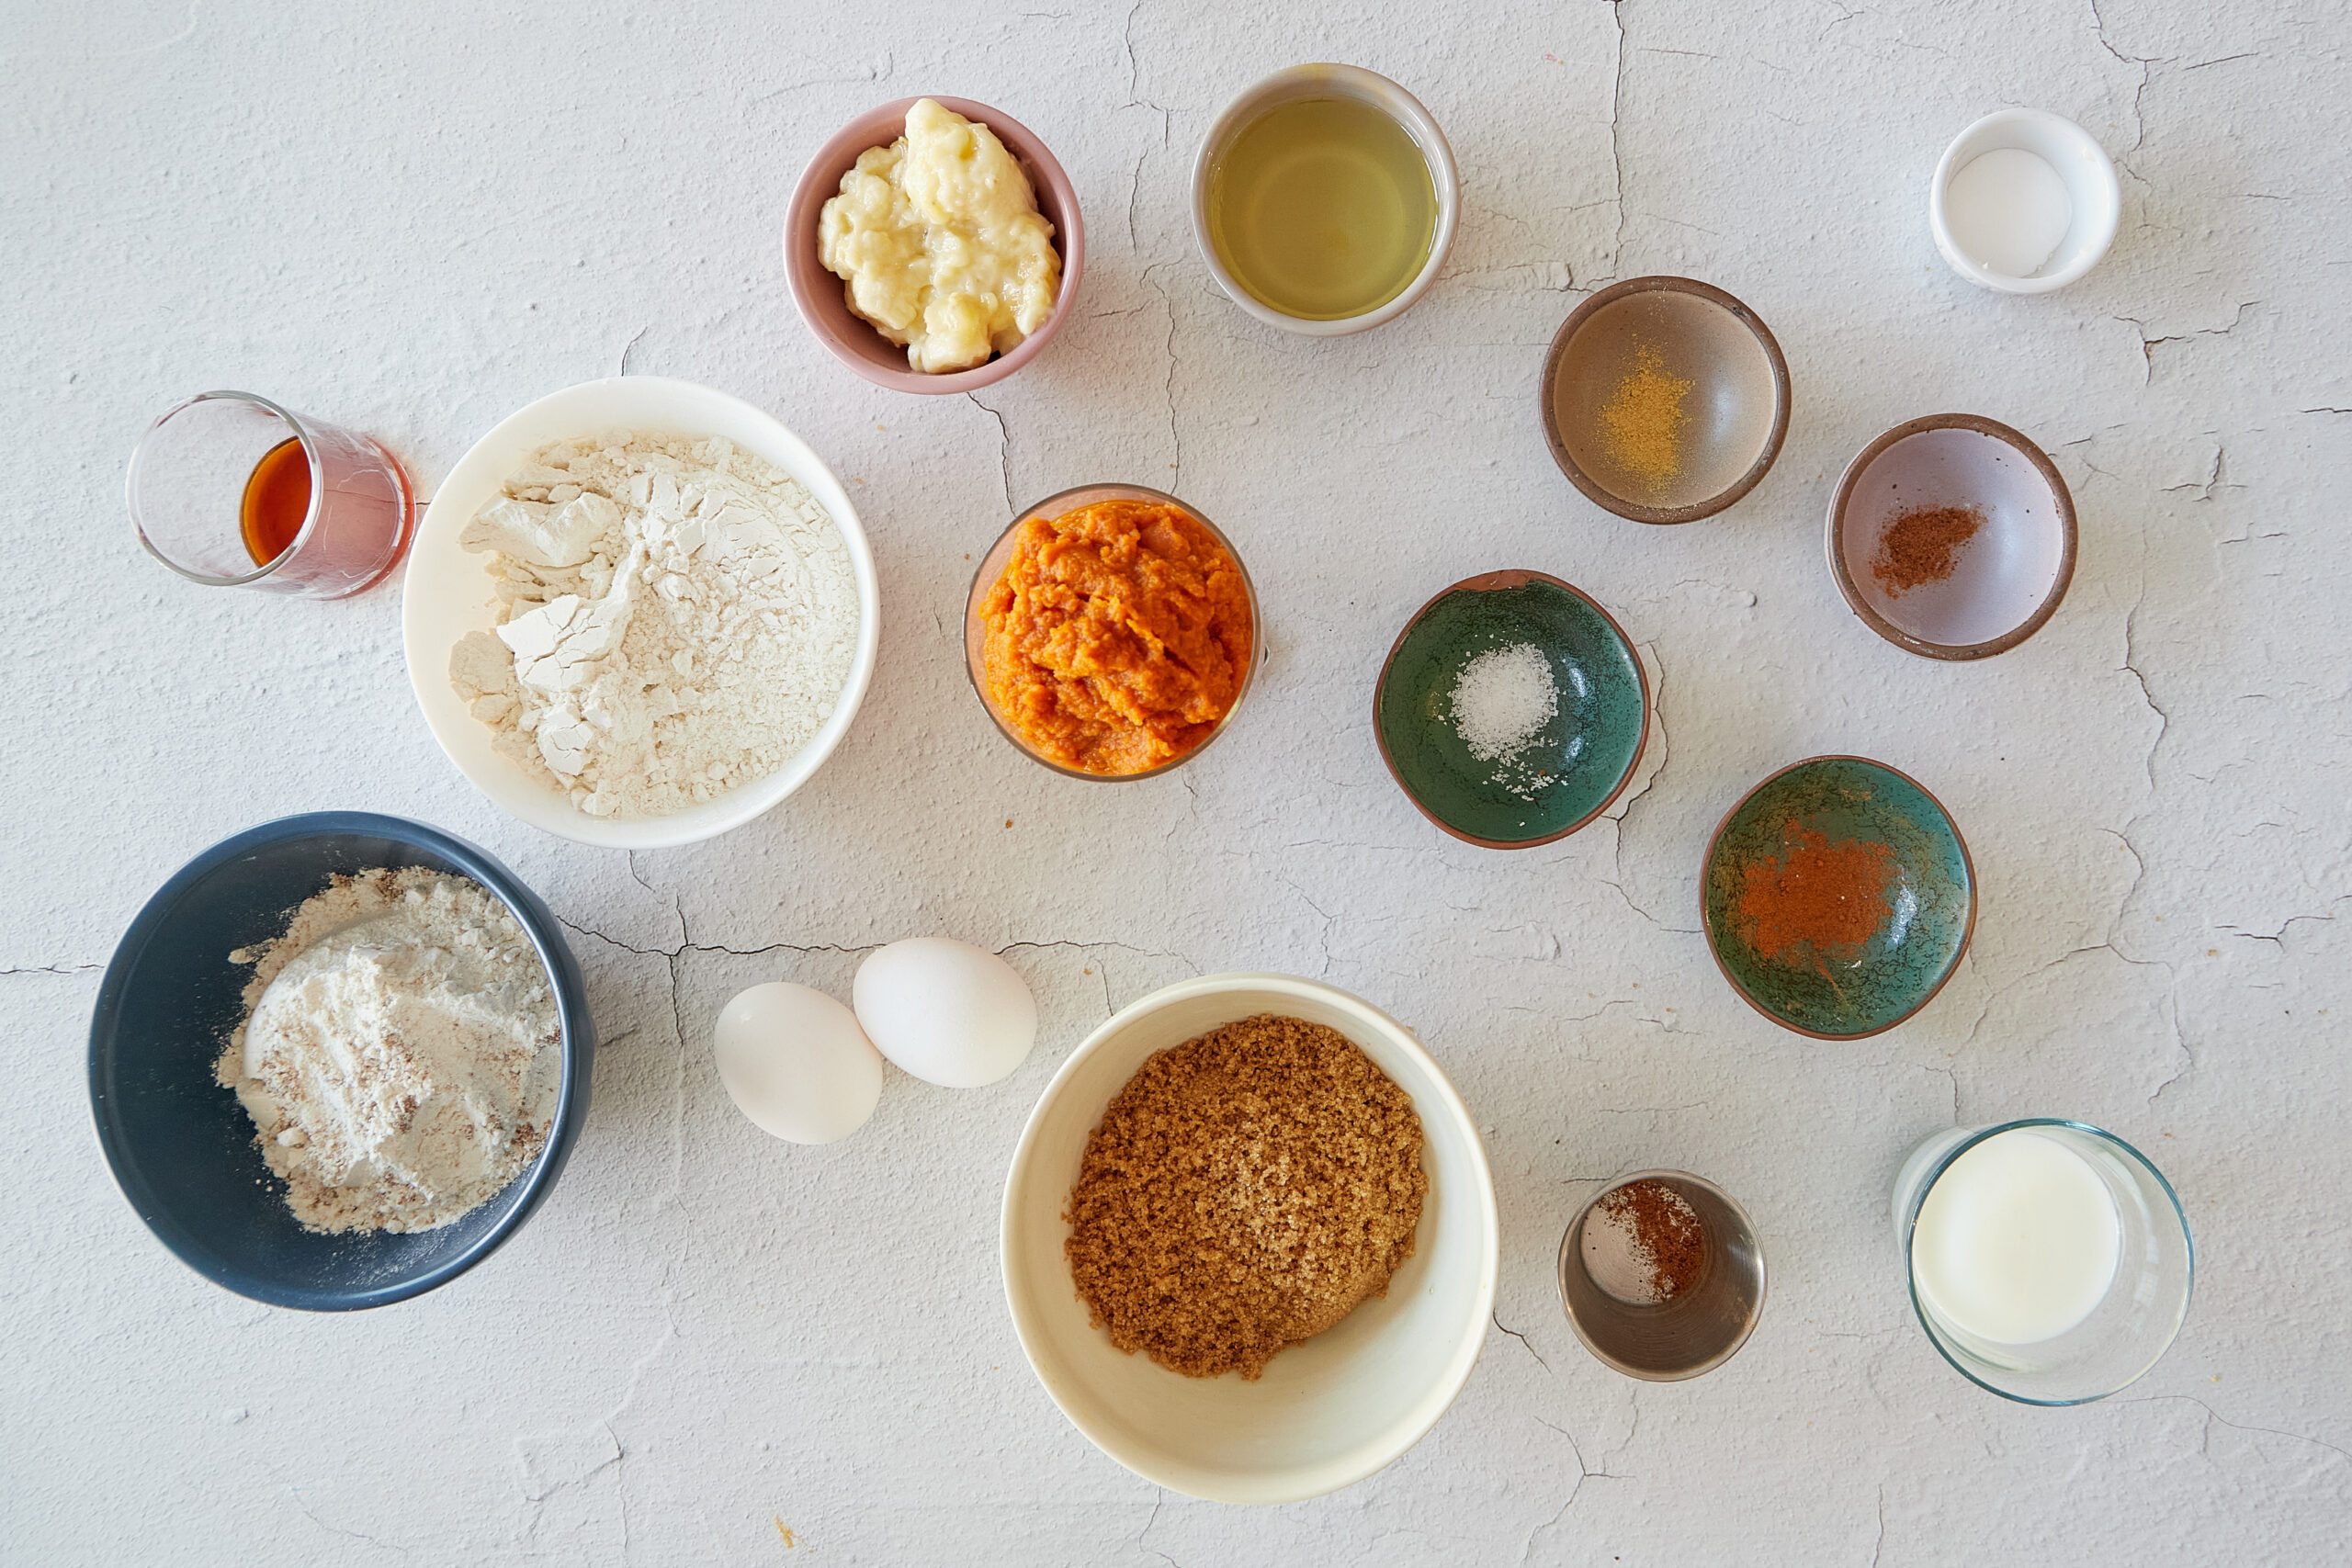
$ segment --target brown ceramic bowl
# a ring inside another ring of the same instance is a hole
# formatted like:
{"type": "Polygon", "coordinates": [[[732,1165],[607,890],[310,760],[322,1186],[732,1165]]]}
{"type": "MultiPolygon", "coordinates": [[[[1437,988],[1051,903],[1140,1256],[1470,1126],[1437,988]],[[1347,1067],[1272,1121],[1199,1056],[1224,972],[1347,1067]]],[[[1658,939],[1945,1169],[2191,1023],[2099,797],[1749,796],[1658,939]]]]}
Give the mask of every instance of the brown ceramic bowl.
{"type": "Polygon", "coordinates": [[[1267,646],[1258,596],[1245,563],[1230,539],[1197,508],[1168,493],[1144,486],[1117,483],[1099,483],[1065,490],[1017,513],[978,564],[967,594],[964,628],[967,677],[975,694],[999,732],[1026,757],[1064,776],[1091,782],[1125,783],[1159,776],[1189,762],[1226,733],[1251,691],[1256,672],[1267,660],[1267,646]],[[1252,647],[1232,702],[1209,734],[1187,750],[1150,769],[1132,773],[1100,773],[1074,768],[1037,751],[1000,715],[988,694],[985,653],[987,626],[981,606],[1012,558],[1021,525],[1034,516],[1056,517],[1097,502],[1124,499],[1151,502],[1178,509],[1202,526],[1230,556],[1240,577],[1250,620],[1252,647]]]}
{"type": "Polygon", "coordinates": [[[932,395],[974,391],[1002,379],[1036,356],[1070,313],[1084,267],[1084,233],[1075,188],[1058,162],[1035,135],[1012,118],[978,101],[935,95],[933,101],[993,131],[1027,175],[1041,213],[1054,227],[1054,243],[1062,261],[1062,276],[1054,309],[1038,329],[1008,352],[966,370],[931,374],[911,368],[904,346],[895,344],[849,310],[843,281],[822,265],[817,251],[819,218],[825,202],[839,192],[841,180],[865,151],[888,144],[904,133],[905,112],[918,100],[910,96],[883,104],[853,120],[818,149],[797,181],[784,226],[782,246],[790,291],[799,312],[816,337],[836,358],[870,382],[896,390],[932,395]]]}
{"type": "Polygon", "coordinates": [[[2018,431],[1980,415],[1939,414],[1913,419],[1888,430],[1864,447],[1845,470],[1828,508],[1826,543],[1830,572],[1849,608],[1872,630],[1908,652],[1946,660],[1973,660],[2007,651],[2033,635],[2054,615],[2070,584],[2077,554],[2077,519],[2069,489],[2048,456],[2018,431]],[[1976,534],[1957,549],[1949,576],[1900,589],[1872,570],[1883,539],[1896,517],[1921,506],[1973,508],[1984,520],[1976,534]]]}
{"type": "Polygon", "coordinates": [[[1590,501],[1617,515],[1649,524],[1679,524],[1711,516],[1735,504],[1761,480],[1780,453],[1790,418],[1790,376],[1781,347],[1762,321],[1737,299],[1712,285],[1679,276],[1646,276],[1618,282],[1591,296],[1568,315],[1551,344],[1540,387],[1540,414],[1551,452],[1564,473],[1590,501]],[[1655,353],[1659,369],[1691,384],[1680,406],[1684,418],[1677,471],[1655,482],[1619,461],[1605,437],[1602,410],[1645,349],[1655,353]]]}

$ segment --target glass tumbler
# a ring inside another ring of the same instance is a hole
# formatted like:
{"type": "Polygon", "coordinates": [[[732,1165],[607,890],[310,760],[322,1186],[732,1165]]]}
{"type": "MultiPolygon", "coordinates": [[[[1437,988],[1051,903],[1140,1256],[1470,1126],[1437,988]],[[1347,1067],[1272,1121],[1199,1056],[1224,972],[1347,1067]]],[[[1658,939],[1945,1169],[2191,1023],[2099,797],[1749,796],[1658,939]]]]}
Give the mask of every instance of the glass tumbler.
{"type": "Polygon", "coordinates": [[[1930,1342],[1954,1368],[1979,1386],[2008,1399],[2035,1405],[2070,1405],[2098,1400],[2121,1390],[2152,1368],[2172,1343],[2187,1315],[2194,1271],[2193,1243],[2180,1201],[2163,1174],[2133,1146],[2100,1128],[2064,1119],[2032,1118],[1940,1134],[1925,1141],[1906,1159],[1894,1182],[1892,1214],[1914,1310],[1930,1342]],[[2113,1201],[2117,1228],[2116,1261],[2110,1281],[2087,1315],[2055,1336],[2021,1344],[1999,1342],[1949,1318],[1922,1287],[1917,1224],[1930,1194],[1963,1156],[1993,1137],[2027,1129],[2076,1156],[2113,1201]]]}
{"type": "Polygon", "coordinates": [[[132,455],[126,485],[129,511],[145,549],[189,580],[210,586],[234,586],[330,599],[356,594],[382,579],[398,561],[413,533],[412,487],[396,459],[372,438],[300,416],[263,397],[226,390],[203,392],[167,412],[148,430],[132,455]],[[298,441],[308,479],[308,509],[289,540],[265,560],[247,541],[245,520],[266,457],[298,441]]]}

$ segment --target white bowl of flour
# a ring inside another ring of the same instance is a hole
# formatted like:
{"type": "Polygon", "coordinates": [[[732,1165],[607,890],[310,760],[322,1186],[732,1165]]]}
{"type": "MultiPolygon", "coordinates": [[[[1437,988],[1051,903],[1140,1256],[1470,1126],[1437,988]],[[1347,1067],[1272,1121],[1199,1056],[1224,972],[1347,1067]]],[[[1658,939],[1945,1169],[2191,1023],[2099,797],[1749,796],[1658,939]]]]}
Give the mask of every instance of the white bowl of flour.
{"type": "Polygon", "coordinates": [[[878,647],[877,582],[872,555],[848,495],[832,470],[777,420],[739,399],[691,382],[634,376],[582,383],[532,402],[485,434],[441,483],[418,529],[404,576],[403,643],[411,682],[426,723],[451,761],[483,793],[521,820],[577,841],[624,849],[659,849],[708,839],[762,815],[807,782],[841,741],[870,682],[878,647]]]}

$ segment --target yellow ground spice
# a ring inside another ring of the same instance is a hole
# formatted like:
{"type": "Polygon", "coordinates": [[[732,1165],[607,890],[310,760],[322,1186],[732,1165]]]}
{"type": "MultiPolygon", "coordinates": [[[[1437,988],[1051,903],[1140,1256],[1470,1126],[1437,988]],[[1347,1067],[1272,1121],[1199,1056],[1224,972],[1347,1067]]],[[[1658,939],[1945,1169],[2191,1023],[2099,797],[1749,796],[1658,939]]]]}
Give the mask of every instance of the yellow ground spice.
{"type": "Polygon", "coordinates": [[[1622,378],[1600,411],[1604,443],[1611,457],[1629,478],[1654,492],[1676,477],[1681,465],[1681,433],[1689,419],[1683,405],[1693,386],[1691,380],[1670,373],[1655,346],[1637,344],[1631,369],[1622,378]]]}

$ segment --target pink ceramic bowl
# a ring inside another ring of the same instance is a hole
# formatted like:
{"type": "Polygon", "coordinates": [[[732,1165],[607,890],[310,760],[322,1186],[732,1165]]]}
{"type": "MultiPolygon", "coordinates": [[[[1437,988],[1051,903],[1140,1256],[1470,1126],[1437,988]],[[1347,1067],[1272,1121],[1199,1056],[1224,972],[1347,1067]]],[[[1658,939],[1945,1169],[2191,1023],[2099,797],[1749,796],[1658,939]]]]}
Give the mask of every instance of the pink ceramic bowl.
{"type": "Polygon", "coordinates": [[[863,152],[888,144],[903,134],[906,110],[917,100],[910,96],[878,106],[851,121],[818,150],[797,182],[783,228],[783,252],[792,297],[802,317],[820,343],[845,365],[871,382],[892,389],[922,394],[967,393],[1000,381],[1035,357],[1069,315],[1083,271],[1084,236],[1077,195],[1062,167],[1034,132],[1000,111],[972,100],[933,94],[935,102],[994,131],[1028,175],[1041,212],[1055,228],[1054,241],[1062,259],[1062,276],[1056,305],[1045,322],[1012,350],[968,370],[928,375],[910,368],[904,347],[892,344],[848,309],[843,282],[818,260],[819,213],[863,152]]]}

